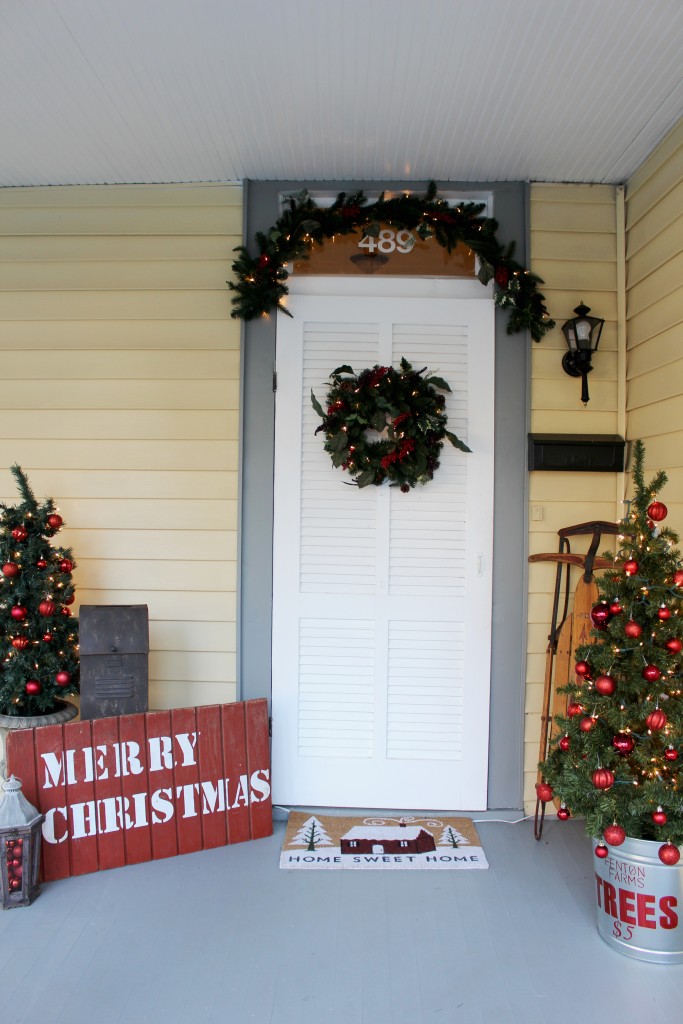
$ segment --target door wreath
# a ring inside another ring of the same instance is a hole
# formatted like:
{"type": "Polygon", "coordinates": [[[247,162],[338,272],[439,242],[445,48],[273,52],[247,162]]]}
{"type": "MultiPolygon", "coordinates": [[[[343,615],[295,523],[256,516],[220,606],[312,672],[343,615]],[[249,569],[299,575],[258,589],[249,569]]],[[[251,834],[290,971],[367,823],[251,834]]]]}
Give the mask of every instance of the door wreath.
{"type": "Polygon", "coordinates": [[[324,450],[330,455],[334,466],[348,472],[355,486],[381,485],[387,480],[406,494],[417,484],[424,484],[433,478],[445,438],[460,451],[469,452],[468,446],[446,428],[445,396],[438,391],[450,392],[451,388],[445,380],[428,372],[426,367],[416,371],[406,359],[402,357],[399,371],[393,367],[376,365],[357,374],[346,364],[335,369],[328,377],[332,383],[326,395],[326,412],[311,390],[312,405],[322,421],[314,433],[325,432],[324,450]]]}

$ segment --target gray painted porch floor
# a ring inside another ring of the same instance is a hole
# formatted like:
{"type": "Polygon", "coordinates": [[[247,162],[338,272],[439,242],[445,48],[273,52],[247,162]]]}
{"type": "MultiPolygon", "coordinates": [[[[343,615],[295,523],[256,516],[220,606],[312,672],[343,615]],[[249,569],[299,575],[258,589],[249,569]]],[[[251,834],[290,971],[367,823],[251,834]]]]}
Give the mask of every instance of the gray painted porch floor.
{"type": "Polygon", "coordinates": [[[625,958],[602,942],[595,928],[592,855],[580,822],[547,822],[541,843],[534,842],[532,822],[510,824],[487,821],[477,825],[490,866],[489,871],[419,872],[280,871],[277,860],[285,822],[277,821],[273,838],[46,884],[33,906],[0,913],[0,1019],[8,1024],[98,1024],[160,1022],[167,1024],[305,1024],[460,1024],[566,1024],[683,1019],[683,965],[654,965],[625,958]]]}

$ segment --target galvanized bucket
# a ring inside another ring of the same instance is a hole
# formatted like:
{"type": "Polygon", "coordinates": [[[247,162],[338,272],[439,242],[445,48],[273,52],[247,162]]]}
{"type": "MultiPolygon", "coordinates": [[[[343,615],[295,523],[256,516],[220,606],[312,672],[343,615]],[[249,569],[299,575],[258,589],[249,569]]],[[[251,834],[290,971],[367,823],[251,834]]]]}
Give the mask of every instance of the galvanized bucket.
{"type": "Polygon", "coordinates": [[[598,931],[605,942],[624,955],[654,963],[683,963],[683,859],[675,866],[664,865],[659,859],[660,842],[627,838],[621,846],[609,846],[609,854],[604,860],[594,857],[596,885],[598,931]]]}

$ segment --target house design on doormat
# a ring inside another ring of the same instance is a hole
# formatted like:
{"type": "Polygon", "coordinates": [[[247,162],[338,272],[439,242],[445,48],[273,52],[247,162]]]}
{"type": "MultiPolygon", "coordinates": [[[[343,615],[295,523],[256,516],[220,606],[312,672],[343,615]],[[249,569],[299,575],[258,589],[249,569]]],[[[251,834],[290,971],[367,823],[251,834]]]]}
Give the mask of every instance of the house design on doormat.
{"type": "Polygon", "coordinates": [[[423,827],[402,825],[395,826],[354,826],[340,839],[341,854],[413,854],[435,852],[436,845],[433,835],[423,827]]]}

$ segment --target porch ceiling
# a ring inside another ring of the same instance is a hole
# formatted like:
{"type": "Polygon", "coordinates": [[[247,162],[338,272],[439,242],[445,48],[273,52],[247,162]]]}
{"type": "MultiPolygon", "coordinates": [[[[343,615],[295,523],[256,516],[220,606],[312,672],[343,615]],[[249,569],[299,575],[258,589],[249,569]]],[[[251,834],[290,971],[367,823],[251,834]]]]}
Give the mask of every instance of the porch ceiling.
{"type": "Polygon", "coordinates": [[[394,179],[624,181],[683,114],[683,4],[678,0],[515,0],[287,0],[117,0],[106,4],[83,0],[30,0],[0,4],[0,186],[270,179],[394,179]]]}

